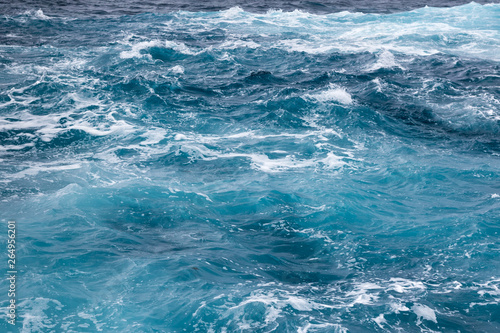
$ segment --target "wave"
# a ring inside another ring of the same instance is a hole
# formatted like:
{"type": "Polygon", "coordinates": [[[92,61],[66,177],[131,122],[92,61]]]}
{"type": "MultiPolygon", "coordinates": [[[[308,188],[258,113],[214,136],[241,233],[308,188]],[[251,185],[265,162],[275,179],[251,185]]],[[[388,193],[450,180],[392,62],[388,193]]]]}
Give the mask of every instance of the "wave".
{"type": "Polygon", "coordinates": [[[44,9],[0,16],[0,219],[18,220],[20,253],[28,270],[19,270],[24,295],[19,294],[19,319],[25,330],[90,331],[253,331],[342,332],[365,330],[409,331],[498,330],[499,279],[491,274],[498,266],[500,120],[499,5],[470,4],[449,8],[425,8],[389,14],[342,12],[321,15],[300,11],[272,10],[255,13],[236,7],[220,11],[151,13],[147,14],[97,12],[91,15],[62,16],[44,9]]]}

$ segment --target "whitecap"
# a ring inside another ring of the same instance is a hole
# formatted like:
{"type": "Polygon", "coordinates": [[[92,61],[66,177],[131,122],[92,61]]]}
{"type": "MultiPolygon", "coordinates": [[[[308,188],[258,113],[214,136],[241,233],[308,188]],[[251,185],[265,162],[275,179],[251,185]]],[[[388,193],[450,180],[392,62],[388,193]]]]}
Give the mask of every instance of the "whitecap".
{"type": "Polygon", "coordinates": [[[434,310],[429,307],[428,306],[419,304],[415,304],[412,308],[413,312],[420,318],[437,323],[437,320],[436,315],[434,310]]]}
{"type": "MultiPolygon", "coordinates": [[[[124,59],[137,58],[147,58],[152,59],[151,54],[147,53],[141,53],[141,51],[146,50],[153,47],[163,47],[167,48],[172,49],[180,53],[191,55],[198,54],[194,52],[188,47],[185,44],[167,40],[163,42],[159,40],[152,40],[150,41],[142,41],[131,45],[131,49],[120,53],[120,58],[124,59]]],[[[124,44],[130,45],[128,42],[124,44]]]]}
{"type": "Polygon", "coordinates": [[[393,290],[399,293],[404,293],[410,290],[425,290],[426,288],[424,284],[422,282],[418,281],[412,281],[407,279],[399,278],[391,278],[390,281],[391,282],[389,286],[388,290],[393,290]]]}
{"type": "Polygon", "coordinates": [[[133,45],[132,46],[131,50],[127,51],[122,51],[120,54],[120,58],[124,59],[137,58],[147,57],[151,58],[151,55],[147,54],[141,54],[141,51],[155,46],[159,46],[162,44],[158,41],[144,41],[133,45]]]}
{"type": "Polygon", "coordinates": [[[387,322],[384,316],[384,314],[381,314],[375,318],[372,319],[379,327],[383,329],[385,327],[382,325],[387,324],[387,322]]]}
{"type": "Polygon", "coordinates": [[[177,65],[175,66],[171,68],[170,67],[170,71],[174,74],[184,74],[185,70],[183,66],[177,65]]]}
{"type": "Polygon", "coordinates": [[[332,102],[330,101],[337,102],[347,105],[352,104],[353,101],[351,96],[344,88],[336,86],[331,83],[328,90],[313,94],[308,94],[304,95],[304,97],[316,100],[320,102],[332,102]]]}
{"type": "Polygon", "coordinates": [[[404,68],[396,61],[394,56],[390,51],[386,50],[383,51],[383,52],[379,54],[376,63],[372,65],[369,69],[370,71],[374,71],[383,68],[392,68],[396,67],[404,70],[404,68]]]}

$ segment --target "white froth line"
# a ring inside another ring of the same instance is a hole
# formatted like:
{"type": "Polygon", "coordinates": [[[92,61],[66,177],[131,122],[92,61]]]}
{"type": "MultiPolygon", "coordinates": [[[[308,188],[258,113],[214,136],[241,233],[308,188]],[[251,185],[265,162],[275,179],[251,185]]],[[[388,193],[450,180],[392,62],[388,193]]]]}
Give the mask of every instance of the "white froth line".
{"type": "Polygon", "coordinates": [[[255,49],[261,47],[261,45],[253,41],[235,40],[230,40],[224,42],[218,46],[219,49],[223,49],[232,50],[239,48],[248,48],[255,49]]]}
{"type": "Polygon", "coordinates": [[[247,299],[240,303],[228,309],[229,310],[233,310],[241,308],[248,304],[255,303],[261,303],[267,306],[276,306],[280,308],[280,309],[288,305],[289,305],[296,310],[299,311],[309,312],[315,309],[336,308],[329,305],[323,304],[308,300],[302,297],[291,295],[284,291],[285,295],[281,294],[275,295],[270,293],[266,295],[264,294],[252,295],[247,299]]]}
{"type": "Polygon", "coordinates": [[[60,171],[80,169],[83,166],[79,163],[76,163],[72,164],[53,166],[46,166],[42,165],[30,167],[24,170],[14,174],[10,175],[11,178],[23,178],[27,176],[32,176],[36,175],[41,172],[45,172],[60,171]]]}
{"type": "Polygon", "coordinates": [[[320,163],[329,168],[339,168],[347,163],[342,160],[343,158],[335,155],[330,151],[324,159],[298,160],[293,156],[289,155],[280,159],[270,159],[267,155],[259,154],[253,154],[233,153],[216,155],[217,158],[226,158],[243,157],[251,159],[253,165],[258,169],[262,171],[271,173],[280,172],[290,169],[305,168],[315,166],[320,163]]]}
{"type": "Polygon", "coordinates": [[[178,141],[183,140],[189,140],[194,141],[200,143],[210,143],[216,141],[236,139],[245,138],[257,139],[262,140],[273,138],[287,137],[301,139],[313,136],[322,136],[325,134],[330,134],[342,138],[342,134],[330,128],[326,128],[319,131],[309,131],[303,134],[285,133],[262,135],[257,134],[253,131],[242,132],[223,136],[209,136],[191,135],[187,135],[179,133],[175,134],[174,139],[178,141]]]}
{"type": "Polygon", "coordinates": [[[34,143],[30,142],[32,143],[28,143],[20,145],[0,145],[0,151],[16,150],[20,150],[29,147],[33,147],[34,145],[34,143]]]}
{"type": "Polygon", "coordinates": [[[330,327],[334,327],[334,333],[346,333],[348,332],[347,328],[345,328],[338,324],[329,323],[315,324],[308,323],[303,327],[298,328],[297,333],[308,333],[309,329],[313,329],[315,332],[318,329],[330,327]]]}
{"type": "Polygon", "coordinates": [[[132,45],[131,50],[126,51],[122,51],[119,56],[123,59],[138,58],[147,58],[152,59],[152,55],[148,53],[144,54],[140,54],[142,50],[146,50],[153,47],[162,47],[169,48],[181,53],[189,55],[195,55],[206,50],[211,49],[209,48],[205,49],[199,52],[195,52],[193,51],[183,43],[179,43],[172,41],[167,40],[163,42],[159,40],[153,40],[149,41],[143,41],[132,45]]]}

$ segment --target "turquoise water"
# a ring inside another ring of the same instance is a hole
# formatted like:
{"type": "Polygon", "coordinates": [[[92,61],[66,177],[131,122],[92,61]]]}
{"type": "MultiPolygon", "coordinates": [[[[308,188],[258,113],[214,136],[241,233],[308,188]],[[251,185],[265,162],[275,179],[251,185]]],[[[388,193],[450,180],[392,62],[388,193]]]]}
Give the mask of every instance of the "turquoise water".
{"type": "MultiPolygon", "coordinates": [[[[500,4],[470,4],[449,8],[424,8],[389,14],[339,12],[319,15],[303,11],[252,13],[237,7],[222,11],[100,16],[54,16],[37,9],[0,17],[0,218],[17,224],[17,326],[0,321],[0,331],[52,332],[498,332],[500,326],[500,4]]],[[[0,284],[2,319],[6,318],[8,281],[0,284]]],[[[6,222],[0,238],[6,244],[6,222]]],[[[7,252],[2,255],[6,272],[7,252]]]]}

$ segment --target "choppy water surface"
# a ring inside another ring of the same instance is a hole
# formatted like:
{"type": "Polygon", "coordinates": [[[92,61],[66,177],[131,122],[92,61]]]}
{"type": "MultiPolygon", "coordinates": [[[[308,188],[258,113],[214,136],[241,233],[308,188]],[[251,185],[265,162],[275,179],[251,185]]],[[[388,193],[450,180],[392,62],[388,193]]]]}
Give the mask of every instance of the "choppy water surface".
{"type": "MultiPolygon", "coordinates": [[[[251,11],[237,7],[222,10],[116,13],[63,13],[37,7],[0,16],[0,217],[17,221],[19,327],[24,332],[486,332],[500,331],[500,5],[472,3],[448,8],[422,8],[383,14],[346,11],[326,14],[283,10],[251,11]]],[[[3,318],[8,300],[2,295],[3,318]]],[[[2,319],[1,331],[12,328],[2,319]]],[[[7,290],[7,281],[1,281],[1,290],[7,290]]],[[[8,232],[0,232],[4,243],[8,232]]]]}

